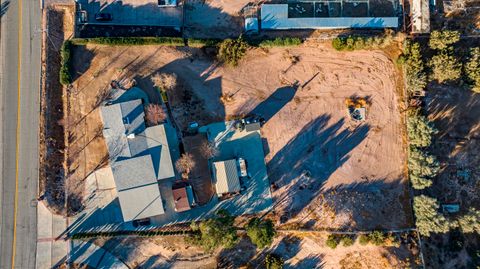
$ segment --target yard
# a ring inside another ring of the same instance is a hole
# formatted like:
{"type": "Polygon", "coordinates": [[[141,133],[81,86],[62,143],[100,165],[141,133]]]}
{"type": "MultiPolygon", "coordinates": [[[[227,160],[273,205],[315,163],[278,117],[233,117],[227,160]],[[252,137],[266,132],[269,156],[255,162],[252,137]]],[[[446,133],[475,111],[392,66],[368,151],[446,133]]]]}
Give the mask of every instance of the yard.
{"type": "Polygon", "coordinates": [[[282,224],[291,224],[316,228],[362,229],[385,228],[399,228],[412,226],[405,177],[405,153],[400,110],[402,106],[397,95],[402,94],[398,72],[387,53],[375,51],[335,52],[329,44],[311,42],[295,48],[251,49],[236,68],[220,65],[214,61],[208,50],[154,46],[132,47],[112,47],[93,45],[76,47],[74,54],[74,67],[78,77],[73,84],[73,92],[81,96],[71,110],[78,112],[77,118],[95,121],[96,110],[92,109],[95,97],[113,80],[135,80],[138,86],[146,91],[152,102],[159,102],[159,95],[152,85],[151,76],[157,72],[176,73],[179,83],[173,94],[172,109],[177,124],[183,129],[189,121],[198,121],[202,125],[221,120],[251,114],[261,115],[267,121],[262,130],[262,134],[269,179],[274,189],[274,217],[282,224]],[[349,118],[344,100],[350,97],[361,97],[367,100],[367,119],[359,124],[349,118]]]}

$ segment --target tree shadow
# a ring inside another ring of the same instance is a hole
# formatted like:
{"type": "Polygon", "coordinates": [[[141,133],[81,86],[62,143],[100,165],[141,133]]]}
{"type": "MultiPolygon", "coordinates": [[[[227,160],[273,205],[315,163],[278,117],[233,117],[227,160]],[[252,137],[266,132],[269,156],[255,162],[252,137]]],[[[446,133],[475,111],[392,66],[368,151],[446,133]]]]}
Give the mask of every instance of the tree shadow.
{"type": "Polygon", "coordinates": [[[251,242],[249,238],[245,236],[240,238],[240,240],[233,248],[229,249],[222,249],[217,256],[217,268],[239,268],[245,265],[250,262],[255,255],[257,250],[255,245],[251,242]]]}
{"type": "Polygon", "coordinates": [[[270,96],[255,107],[250,113],[251,114],[263,118],[267,122],[286,105],[293,99],[299,87],[297,84],[292,86],[287,86],[279,88],[274,92],[270,96]]]}
{"type": "Polygon", "coordinates": [[[313,120],[303,127],[296,137],[292,139],[268,162],[267,166],[270,180],[275,188],[284,188],[284,194],[280,197],[276,198],[275,210],[279,210],[285,213],[287,219],[295,216],[315,197],[320,193],[321,187],[334,171],[345,163],[349,158],[349,152],[357,146],[366,138],[370,128],[369,124],[360,125],[352,131],[344,127],[345,121],[346,120],[342,119],[332,124],[329,123],[331,116],[324,114],[313,120]]]}

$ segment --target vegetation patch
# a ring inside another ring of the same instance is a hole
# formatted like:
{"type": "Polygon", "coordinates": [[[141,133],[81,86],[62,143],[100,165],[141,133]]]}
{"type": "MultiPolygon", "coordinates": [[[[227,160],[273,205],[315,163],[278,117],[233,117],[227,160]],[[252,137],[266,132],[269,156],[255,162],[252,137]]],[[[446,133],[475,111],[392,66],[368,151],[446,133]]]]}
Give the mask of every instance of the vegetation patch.
{"type": "Polygon", "coordinates": [[[70,40],[66,40],[63,44],[61,50],[61,66],[59,74],[59,79],[61,84],[63,85],[67,85],[71,83],[72,82],[71,69],[71,51],[72,43],[70,40]]]}
{"type": "Polygon", "coordinates": [[[372,37],[356,36],[353,35],[345,37],[337,37],[332,40],[332,45],[336,50],[341,51],[345,50],[348,51],[358,50],[365,49],[373,49],[384,48],[392,44],[394,38],[392,32],[386,32],[384,35],[372,37]]]}
{"type": "Polygon", "coordinates": [[[217,57],[220,60],[231,66],[237,66],[240,60],[245,56],[246,52],[249,47],[248,43],[240,36],[239,38],[235,39],[226,39],[219,45],[219,49],[217,57]]]}
{"type": "Polygon", "coordinates": [[[184,39],[179,37],[99,37],[97,38],[78,38],[72,39],[73,44],[76,45],[97,44],[100,45],[123,46],[144,45],[154,45],[177,46],[184,46],[185,44],[184,39]]]}
{"type": "Polygon", "coordinates": [[[272,245],[271,244],[276,233],[274,227],[272,220],[262,220],[258,218],[253,218],[248,223],[245,228],[248,236],[255,245],[259,248],[263,248],[267,246],[272,245]]]}
{"type": "Polygon", "coordinates": [[[198,224],[192,222],[191,227],[195,233],[189,238],[189,242],[202,247],[207,251],[212,251],[218,247],[231,248],[237,243],[238,239],[237,233],[235,228],[233,225],[235,218],[228,213],[228,212],[224,210],[220,210],[217,212],[217,216],[218,217],[202,221],[198,224]]]}

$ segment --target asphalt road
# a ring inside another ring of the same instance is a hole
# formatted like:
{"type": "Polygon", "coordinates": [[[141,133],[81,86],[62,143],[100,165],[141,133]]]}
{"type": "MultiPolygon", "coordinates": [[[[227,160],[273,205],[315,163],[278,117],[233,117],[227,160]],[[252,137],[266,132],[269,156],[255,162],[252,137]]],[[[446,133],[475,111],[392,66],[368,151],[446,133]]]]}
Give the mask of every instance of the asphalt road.
{"type": "MultiPolygon", "coordinates": [[[[38,185],[38,147],[39,105],[41,59],[41,13],[39,0],[14,0],[9,3],[8,8],[1,17],[0,58],[1,63],[0,72],[0,86],[1,107],[0,120],[1,124],[0,163],[1,176],[0,181],[0,269],[15,268],[29,269],[35,267],[36,237],[36,200],[38,185]]],[[[3,7],[6,0],[0,0],[3,7]]]]}

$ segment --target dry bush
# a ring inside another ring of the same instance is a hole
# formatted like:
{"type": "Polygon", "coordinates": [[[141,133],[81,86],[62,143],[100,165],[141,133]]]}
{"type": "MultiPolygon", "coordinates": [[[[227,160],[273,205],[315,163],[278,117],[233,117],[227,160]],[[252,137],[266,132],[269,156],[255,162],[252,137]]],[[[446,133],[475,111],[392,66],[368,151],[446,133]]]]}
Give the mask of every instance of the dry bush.
{"type": "Polygon", "coordinates": [[[192,155],[189,153],[185,153],[176,161],[175,166],[178,171],[182,174],[182,178],[187,179],[190,172],[195,166],[195,162],[192,155]]]}
{"type": "Polygon", "coordinates": [[[146,120],[148,125],[151,126],[157,125],[165,121],[166,117],[167,117],[166,114],[160,105],[156,104],[149,104],[146,109],[146,120]]]}
{"type": "Polygon", "coordinates": [[[151,79],[154,86],[159,88],[163,91],[169,92],[170,91],[174,89],[177,85],[177,78],[176,74],[170,73],[155,73],[157,74],[153,75],[151,79]]]}
{"type": "Polygon", "coordinates": [[[208,142],[209,141],[204,141],[201,145],[201,152],[204,157],[208,159],[209,159],[218,155],[219,152],[217,148],[214,143],[208,142]]]}

